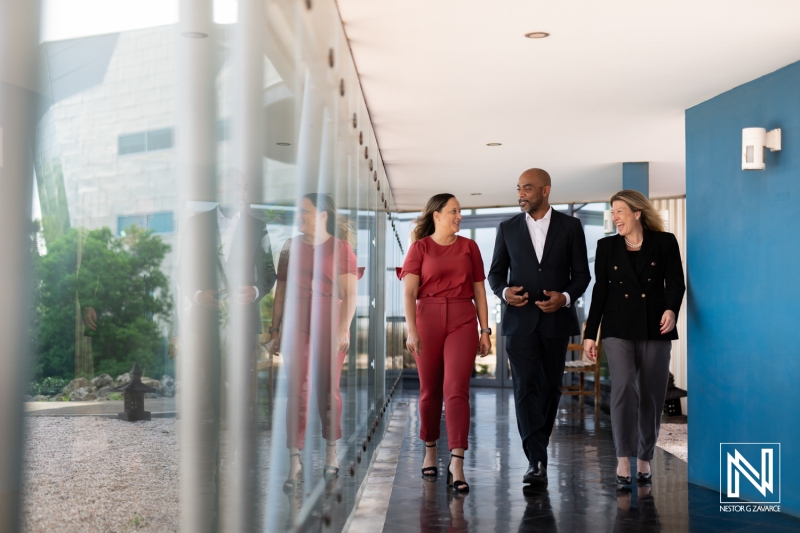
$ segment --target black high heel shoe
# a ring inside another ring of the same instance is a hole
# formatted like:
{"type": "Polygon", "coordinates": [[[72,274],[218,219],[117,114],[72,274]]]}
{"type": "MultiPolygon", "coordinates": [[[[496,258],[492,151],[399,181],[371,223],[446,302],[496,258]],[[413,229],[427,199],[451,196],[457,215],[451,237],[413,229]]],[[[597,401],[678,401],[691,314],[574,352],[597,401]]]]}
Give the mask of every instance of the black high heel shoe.
{"type": "MultiPolygon", "coordinates": [[[[438,477],[438,469],[435,465],[430,467],[423,467],[421,470],[423,477],[428,477],[433,478],[438,477]]],[[[426,443],[426,448],[434,448],[437,446],[436,444],[432,445],[427,445],[426,443]]]]}
{"type": "MultiPolygon", "coordinates": [[[[302,461],[301,466],[297,473],[292,477],[288,478],[283,485],[283,492],[288,495],[293,493],[296,486],[297,478],[302,470],[302,461]]],[[[296,456],[300,457],[300,453],[290,454],[290,462],[292,457],[296,456]]]]}
{"type": "Polygon", "coordinates": [[[453,457],[459,458],[463,460],[465,457],[457,455],[451,453],[451,458],[448,464],[448,470],[447,468],[448,475],[447,482],[449,487],[452,486],[455,492],[469,492],[469,485],[465,481],[457,480],[454,481],[454,476],[450,470],[450,466],[453,457]]]}
{"type": "MultiPolygon", "coordinates": [[[[323,476],[326,481],[333,479],[338,478],[339,468],[331,465],[326,465],[323,470],[323,476]]],[[[336,446],[335,442],[333,445],[326,443],[326,447],[334,447],[336,446]]]]}
{"type": "MultiPolygon", "coordinates": [[[[637,483],[647,484],[652,482],[652,472],[637,472],[637,483]]],[[[649,460],[647,465],[651,466],[649,460]]]]}

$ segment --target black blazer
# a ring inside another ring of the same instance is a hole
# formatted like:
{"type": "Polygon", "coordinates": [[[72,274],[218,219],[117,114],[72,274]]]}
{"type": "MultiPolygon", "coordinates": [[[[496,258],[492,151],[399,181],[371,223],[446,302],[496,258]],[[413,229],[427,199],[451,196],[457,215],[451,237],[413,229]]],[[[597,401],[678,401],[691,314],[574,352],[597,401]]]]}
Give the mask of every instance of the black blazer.
{"type": "MultiPolygon", "coordinates": [[[[188,286],[180,288],[187,298],[192,299],[196,291],[210,289],[228,289],[228,279],[235,266],[227,261],[220,253],[219,230],[217,218],[217,209],[200,213],[188,219],[182,237],[184,241],[196,243],[195,257],[191,258],[182,252],[181,262],[188,275],[183,278],[188,286]],[[198,262],[214,265],[211,268],[196,268],[192,266],[198,262]]],[[[255,332],[262,333],[262,327],[259,301],[271,291],[276,279],[276,273],[273,262],[271,250],[265,250],[262,243],[267,233],[265,222],[243,211],[231,243],[230,260],[240,257],[244,258],[243,270],[246,274],[243,284],[257,287],[259,293],[257,300],[247,306],[246,315],[255,332]]]]}
{"type": "Polygon", "coordinates": [[[665,335],[660,334],[660,321],[665,310],[673,310],[677,319],[685,289],[684,277],[678,243],[674,235],[666,232],[654,232],[645,230],[642,247],[638,253],[635,272],[631,264],[623,237],[618,235],[608,237],[598,240],[595,263],[595,282],[590,310],[586,325],[585,338],[595,339],[602,319],[602,338],[613,337],[629,340],[674,340],[678,338],[677,327],[665,335]]]}
{"type": "Polygon", "coordinates": [[[526,222],[526,214],[522,213],[503,222],[498,227],[493,258],[488,277],[489,283],[493,291],[505,304],[501,328],[502,335],[530,335],[536,330],[546,338],[561,337],[581,334],[574,304],[586,289],[591,279],[589,271],[585,237],[581,223],[578,219],[553,210],[540,265],[535,253],[526,222]],[[571,306],[562,308],[553,313],[543,313],[533,302],[546,300],[543,290],[565,292],[570,295],[571,306]],[[529,295],[528,305],[520,307],[509,306],[503,299],[503,290],[510,286],[522,286],[529,295]]]}

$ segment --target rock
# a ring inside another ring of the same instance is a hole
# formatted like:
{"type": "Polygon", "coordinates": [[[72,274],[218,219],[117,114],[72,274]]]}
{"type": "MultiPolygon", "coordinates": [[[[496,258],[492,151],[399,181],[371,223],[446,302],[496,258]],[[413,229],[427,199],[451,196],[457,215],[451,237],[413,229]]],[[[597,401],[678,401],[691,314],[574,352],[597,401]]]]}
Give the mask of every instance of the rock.
{"type": "Polygon", "coordinates": [[[170,375],[163,375],[161,382],[163,389],[162,394],[167,397],[175,397],[176,385],[175,381],[170,375]]]}
{"type": "Polygon", "coordinates": [[[98,376],[91,380],[91,386],[95,387],[95,389],[99,391],[101,389],[107,387],[114,387],[114,380],[110,375],[106,374],[102,374],[98,376]]]}
{"type": "Polygon", "coordinates": [[[163,391],[163,386],[161,382],[157,380],[150,378],[146,377],[142,377],[141,380],[143,384],[150,387],[154,389],[156,394],[161,395],[163,391]]]}
{"type": "Polygon", "coordinates": [[[115,387],[120,387],[124,385],[126,385],[131,382],[131,380],[130,373],[126,373],[117,377],[115,383],[115,387]]]}
{"type": "Polygon", "coordinates": [[[51,398],[45,395],[38,395],[34,397],[33,397],[32,401],[38,402],[47,401],[51,401],[51,398]]]}
{"type": "Polygon", "coordinates": [[[109,395],[113,392],[115,392],[113,387],[111,386],[104,386],[96,391],[96,396],[101,399],[107,399],[109,395]]]}
{"type": "Polygon", "coordinates": [[[94,387],[84,387],[76,390],[70,394],[70,401],[87,401],[94,400],[97,398],[94,387]]]}
{"type": "Polygon", "coordinates": [[[162,397],[160,394],[156,393],[145,393],[145,398],[156,399],[156,398],[160,398],[162,397]]]}
{"type": "Polygon", "coordinates": [[[88,388],[90,385],[89,381],[85,378],[81,377],[82,378],[77,378],[71,381],[61,392],[65,394],[69,394],[81,388],[88,388]]]}

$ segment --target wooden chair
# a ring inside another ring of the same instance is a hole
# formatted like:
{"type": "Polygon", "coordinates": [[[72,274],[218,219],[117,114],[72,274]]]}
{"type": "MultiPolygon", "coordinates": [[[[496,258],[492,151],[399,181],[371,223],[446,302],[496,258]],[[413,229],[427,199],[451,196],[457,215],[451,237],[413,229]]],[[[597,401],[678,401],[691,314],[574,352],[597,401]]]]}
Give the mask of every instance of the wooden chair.
{"type": "Polygon", "coordinates": [[[584,403],[584,396],[594,395],[595,409],[596,416],[599,415],[600,401],[601,394],[600,385],[600,358],[602,347],[602,341],[600,338],[600,332],[598,329],[597,348],[597,362],[592,362],[586,358],[583,348],[583,335],[585,331],[586,324],[584,322],[582,330],[581,344],[569,344],[566,351],[578,351],[581,355],[580,359],[572,361],[567,361],[565,365],[565,373],[570,373],[575,372],[579,373],[579,385],[566,385],[562,386],[562,394],[569,396],[580,396],[580,407],[583,411],[584,403]],[[591,372],[594,374],[594,390],[584,390],[584,374],[591,372]]]}

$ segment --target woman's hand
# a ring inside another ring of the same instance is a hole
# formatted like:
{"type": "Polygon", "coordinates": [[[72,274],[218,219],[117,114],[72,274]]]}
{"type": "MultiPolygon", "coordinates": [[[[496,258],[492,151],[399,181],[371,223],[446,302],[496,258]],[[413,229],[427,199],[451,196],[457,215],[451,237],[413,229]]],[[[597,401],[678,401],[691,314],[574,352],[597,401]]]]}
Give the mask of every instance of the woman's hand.
{"type": "Polygon", "coordinates": [[[267,343],[266,347],[270,354],[274,356],[276,355],[280,355],[279,351],[281,338],[280,337],[280,333],[276,332],[272,332],[270,341],[267,343]]]}
{"type": "Polygon", "coordinates": [[[406,343],[407,348],[415,357],[419,355],[420,349],[420,339],[416,331],[409,331],[406,343]]]}
{"type": "Polygon", "coordinates": [[[596,344],[595,340],[589,339],[584,339],[584,351],[588,359],[592,362],[596,362],[597,358],[597,351],[596,344]]]}
{"type": "Polygon", "coordinates": [[[660,325],[660,331],[662,335],[666,334],[672,331],[676,324],[676,319],[675,314],[672,310],[667,310],[663,313],[660,325]]]}
{"type": "Polygon", "coordinates": [[[344,330],[340,330],[338,336],[338,347],[339,353],[347,353],[349,349],[350,341],[350,332],[348,328],[344,330]]]}
{"type": "Polygon", "coordinates": [[[480,340],[479,349],[480,357],[485,357],[490,353],[492,345],[490,337],[488,332],[481,333],[480,340]]]}

